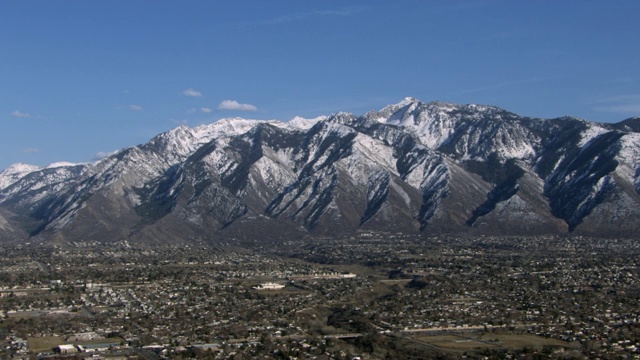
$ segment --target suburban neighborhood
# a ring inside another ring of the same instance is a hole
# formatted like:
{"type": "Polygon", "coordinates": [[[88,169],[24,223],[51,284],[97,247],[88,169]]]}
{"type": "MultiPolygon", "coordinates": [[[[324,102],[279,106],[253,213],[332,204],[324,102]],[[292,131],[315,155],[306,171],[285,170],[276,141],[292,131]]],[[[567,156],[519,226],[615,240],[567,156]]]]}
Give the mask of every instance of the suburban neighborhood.
{"type": "Polygon", "coordinates": [[[138,248],[126,242],[115,245],[76,244],[72,247],[2,248],[0,287],[2,353],[8,358],[186,358],[193,357],[236,358],[271,357],[368,359],[394,357],[472,358],[545,355],[551,358],[640,357],[640,312],[636,305],[640,295],[638,257],[640,247],[632,240],[541,237],[501,238],[497,237],[416,239],[398,234],[361,233],[345,239],[330,239],[303,244],[275,244],[270,252],[201,246],[138,248]]]}

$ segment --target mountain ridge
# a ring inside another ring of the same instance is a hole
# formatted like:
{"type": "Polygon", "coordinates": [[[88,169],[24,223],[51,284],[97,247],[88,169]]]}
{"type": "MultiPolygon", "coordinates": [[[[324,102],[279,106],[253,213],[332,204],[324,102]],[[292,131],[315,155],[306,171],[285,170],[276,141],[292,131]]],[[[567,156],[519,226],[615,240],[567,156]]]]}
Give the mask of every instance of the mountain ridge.
{"type": "Polygon", "coordinates": [[[595,236],[636,236],[640,227],[640,140],[638,117],[611,124],[601,124],[571,117],[544,119],[522,117],[495,106],[425,102],[409,97],[399,103],[359,116],[344,112],[314,119],[297,118],[288,123],[275,120],[226,119],[194,128],[182,126],[157,135],[147,143],[122,150],[91,164],[60,164],[45,168],[23,165],[0,171],[0,238],[12,240],[73,241],[90,238],[105,241],[132,239],[152,242],[235,239],[278,239],[290,237],[347,235],[356,231],[383,231],[409,233],[424,236],[452,233],[475,235],[580,234],[595,236]]]}

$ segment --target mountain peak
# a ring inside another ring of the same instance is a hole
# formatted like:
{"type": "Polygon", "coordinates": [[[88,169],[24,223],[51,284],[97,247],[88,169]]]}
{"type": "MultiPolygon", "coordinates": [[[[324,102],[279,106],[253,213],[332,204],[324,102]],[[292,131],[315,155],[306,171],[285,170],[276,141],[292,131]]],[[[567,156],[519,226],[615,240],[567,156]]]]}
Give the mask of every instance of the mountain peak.
{"type": "Polygon", "coordinates": [[[405,97],[402,101],[397,104],[397,105],[401,106],[405,106],[414,103],[419,102],[421,101],[413,97],[405,97]]]}
{"type": "Polygon", "coordinates": [[[613,127],[617,129],[618,130],[629,132],[640,132],[640,117],[633,117],[626,119],[617,123],[613,124],[613,127]]]}
{"type": "Polygon", "coordinates": [[[269,122],[273,120],[258,120],[246,119],[238,117],[232,118],[224,118],[209,124],[199,126],[193,129],[194,136],[199,139],[210,140],[214,138],[232,136],[244,134],[258,124],[264,122],[269,122]]]}
{"type": "Polygon", "coordinates": [[[7,174],[22,173],[35,171],[43,169],[40,166],[23,163],[16,163],[9,166],[9,167],[2,171],[3,174],[7,174]]]}
{"type": "Polygon", "coordinates": [[[326,120],[329,117],[325,116],[320,116],[313,118],[309,119],[298,116],[296,116],[287,122],[286,121],[287,127],[297,129],[309,129],[318,122],[326,120]]]}
{"type": "Polygon", "coordinates": [[[0,172],[0,191],[6,188],[30,173],[37,171],[42,170],[42,167],[34,165],[23,163],[17,163],[13,164],[4,170],[0,172]]]}

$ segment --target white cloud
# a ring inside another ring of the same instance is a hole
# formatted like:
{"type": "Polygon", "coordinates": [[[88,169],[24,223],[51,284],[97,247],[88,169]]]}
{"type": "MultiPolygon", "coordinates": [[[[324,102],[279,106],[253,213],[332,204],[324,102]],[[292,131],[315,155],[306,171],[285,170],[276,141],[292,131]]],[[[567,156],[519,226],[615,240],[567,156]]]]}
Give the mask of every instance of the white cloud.
{"type": "Polygon", "coordinates": [[[190,88],[183,91],[182,90],[182,94],[185,96],[194,97],[201,97],[202,95],[202,93],[196,90],[190,88]]]}
{"type": "Polygon", "coordinates": [[[211,113],[213,110],[210,108],[206,107],[202,107],[200,110],[202,111],[200,112],[207,113],[211,113]]]}
{"type": "Polygon", "coordinates": [[[33,116],[27,113],[21,112],[20,110],[16,110],[11,113],[11,116],[18,118],[30,118],[33,116]]]}
{"type": "Polygon", "coordinates": [[[24,153],[38,153],[40,150],[36,148],[23,148],[22,151],[24,153]]]}
{"type": "Polygon", "coordinates": [[[130,105],[129,108],[131,110],[137,112],[142,110],[142,107],[138,105],[130,105]]]}
{"type": "Polygon", "coordinates": [[[253,105],[249,104],[242,104],[234,100],[224,100],[218,105],[218,109],[227,110],[253,111],[257,111],[257,107],[253,105]]]}

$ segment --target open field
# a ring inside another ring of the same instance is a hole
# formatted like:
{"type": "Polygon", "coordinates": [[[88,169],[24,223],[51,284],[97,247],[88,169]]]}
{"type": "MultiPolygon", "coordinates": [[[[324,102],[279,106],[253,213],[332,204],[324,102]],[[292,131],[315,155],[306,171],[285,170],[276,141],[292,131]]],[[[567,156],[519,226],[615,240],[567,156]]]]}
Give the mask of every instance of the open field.
{"type": "Polygon", "coordinates": [[[380,280],[379,282],[386,285],[405,284],[411,282],[411,279],[386,279],[384,280],[380,280]]]}
{"type": "Polygon", "coordinates": [[[457,335],[453,334],[428,336],[417,336],[412,338],[418,341],[440,348],[444,350],[455,351],[463,351],[489,349],[516,349],[528,347],[533,348],[540,348],[545,346],[560,347],[575,347],[570,344],[556,339],[551,339],[529,334],[502,334],[484,333],[481,335],[457,335]]]}
{"type": "Polygon", "coordinates": [[[515,348],[534,347],[534,348],[546,346],[557,347],[575,347],[575,344],[571,344],[557,339],[548,338],[529,334],[519,334],[515,335],[509,334],[492,334],[486,333],[479,338],[485,341],[497,340],[502,347],[509,348],[515,348]]]}
{"type": "Polygon", "coordinates": [[[32,337],[27,339],[27,343],[30,350],[34,353],[42,352],[46,351],[50,351],[54,348],[59,345],[65,344],[63,337],[53,336],[47,336],[45,337],[32,337]]]}
{"type": "Polygon", "coordinates": [[[479,349],[490,348],[496,349],[500,348],[500,344],[493,344],[466,337],[455,335],[437,335],[433,336],[423,336],[415,337],[414,339],[420,342],[428,344],[445,350],[464,351],[479,349]]]}

